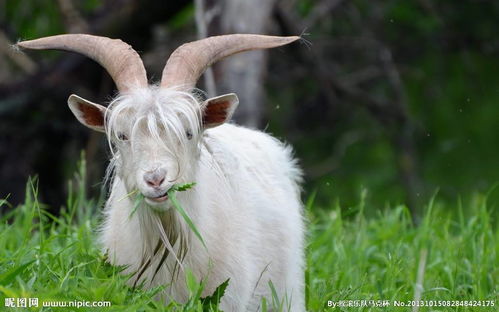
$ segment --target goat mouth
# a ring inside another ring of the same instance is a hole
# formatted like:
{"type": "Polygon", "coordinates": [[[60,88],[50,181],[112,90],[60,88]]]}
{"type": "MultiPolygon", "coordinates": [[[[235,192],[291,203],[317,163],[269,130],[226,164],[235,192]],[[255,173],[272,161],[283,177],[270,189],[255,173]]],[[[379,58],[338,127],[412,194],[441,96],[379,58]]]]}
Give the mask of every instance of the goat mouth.
{"type": "Polygon", "coordinates": [[[147,199],[151,200],[151,201],[159,203],[168,200],[168,195],[166,191],[165,193],[156,197],[147,197],[147,199]]]}

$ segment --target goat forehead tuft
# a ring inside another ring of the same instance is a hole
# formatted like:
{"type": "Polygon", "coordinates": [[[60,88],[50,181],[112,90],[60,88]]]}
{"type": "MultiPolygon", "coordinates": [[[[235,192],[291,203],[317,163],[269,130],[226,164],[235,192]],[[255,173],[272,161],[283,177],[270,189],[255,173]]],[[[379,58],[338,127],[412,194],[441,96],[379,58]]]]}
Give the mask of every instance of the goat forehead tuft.
{"type": "Polygon", "coordinates": [[[198,97],[189,92],[180,91],[173,89],[160,89],[153,86],[148,89],[143,89],[119,96],[110,103],[107,119],[108,125],[111,130],[118,123],[124,123],[137,120],[144,118],[150,120],[153,115],[157,122],[163,123],[174,122],[179,119],[188,124],[194,123],[199,124],[201,113],[198,97]]]}
{"type": "Polygon", "coordinates": [[[187,153],[191,137],[187,137],[186,133],[194,134],[195,143],[201,130],[201,109],[198,97],[192,93],[171,89],[160,89],[154,86],[147,89],[139,90],[118,96],[110,104],[106,116],[106,132],[113,155],[116,148],[112,143],[116,138],[117,140],[124,131],[132,146],[144,140],[144,135],[148,137],[148,142],[154,141],[157,146],[172,149],[171,153],[176,156],[182,156],[187,153]]]}

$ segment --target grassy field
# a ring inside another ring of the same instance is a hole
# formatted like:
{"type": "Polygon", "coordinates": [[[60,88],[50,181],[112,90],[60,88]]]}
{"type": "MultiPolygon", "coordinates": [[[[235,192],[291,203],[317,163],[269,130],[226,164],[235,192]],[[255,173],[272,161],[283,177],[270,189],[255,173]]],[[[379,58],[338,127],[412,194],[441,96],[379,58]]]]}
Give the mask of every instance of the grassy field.
{"type": "MultiPolygon", "coordinates": [[[[418,311],[496,311],[498,302],[498,248],[497,212],[487,205],[487,196],[476,194],[469,204],[444,205],[438,202],[438,196],[429,203],[421,225],[414,226],[406,208],[402,206],[392,207],[374,216],[365,217],[369,205],[363,192],[357,206],[347,209],[334,205],[330,207],[314,207],[312,195],[307,203],[308,237],[306,282],[307,286],[307,306],[309,311],[411,311],[409,307],[394,307],[395,300],[406,304],[413,300],[440,300],[440,304],[459,306],[453,307],[421,307],[418,311]],[[342,300],[372,300],[376,303],[388,303],[389,307],[328,307],[328,300],[332,304],[342,300]],[[492,303],[497,306],[460,306],[492,303]]],[[[76,190],[69,195],[67,204],[60,216],[56,217],[47,212],[47,208],[37,201],[36,180],[28,183],[26,202],[6,213],[8,205],[7,200],[0,200],[0,311],[15,311],[3,306],[11,298],[38,298],[40,307],[43,301],[110,301],[113,306],[105,308],[43,308],[42,311],[201,311],[208,306],[196,294],[200,285],[193,280],[189,281],[193,296],[187,305],[172,304],[166,307],[152,298],[161,288],[148,291],[133,290],[126,286],[126,277],[119,274],[119,269],[106,264],[96,244],[95,232],[99,224],[100,216],[96,201],[86,199],[84,190],[76,185],[68,188],[76,190]]],[[[267,307],[276,299],[268,298],[267,307]]]]}

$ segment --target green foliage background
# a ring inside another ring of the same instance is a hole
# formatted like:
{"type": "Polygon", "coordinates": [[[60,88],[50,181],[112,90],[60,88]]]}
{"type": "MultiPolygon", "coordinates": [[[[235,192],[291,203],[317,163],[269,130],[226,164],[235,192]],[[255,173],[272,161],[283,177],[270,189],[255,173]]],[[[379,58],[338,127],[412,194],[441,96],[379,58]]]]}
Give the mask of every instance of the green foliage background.
{"type": "MultiPolygon", "coordinates": [[[[414,121],[417,167],[423,186],[420,196],[423,204],[437,188],[443,197],[453,200],[460,196],[466,197],[474,191],[487,191],[499,180],[498,143],[498,101],[499,37],[496,31],[499,27],[497,2],[472,0],[431,3],[424,1],[388,1],[378,4],[363,0],[356,0],[348,4],[356,9],[356,20],[348,9],[341,6],[309,29],[307,39],[312,42],[312,49],[338,60],[335,74],[341,79],[358,70],[375,64],[375,57],[363,47],[346,50],[336,49],[334,44],[339,44],[348,38],[357,36],[361,45],[375,37],[391,49],[394,60],[400,72],[408,108],[409,117],[414,121]]],[[[280,78],[269,75],[267,112],[268,130],[294,146],[306,172],[332,155],[336,147],[342,144],[342,136],[351,132],[359,139],[347,147],[342,154],[333,159],[338,164],[333,170],[307,177],[306,190],[319,189],[318,202],[328,203],[332,198],[339,198],[347,204],[353,202],[361,188],[368,187],[375,207],[382,208],[386,202],[402,203],[406,201],[404,186],[399,183],[395,149],[389,136],[394,131],[375,119],[366,109],[338,93],[338,103],[325,103],[323,95],[325,91],[312,72],[303,72],[300,79],[290,78],[283,83],[276,83],[280,78]]],[[[0,22],[13,40],[38,37],[65,32],[65,25],[58,7],[51,2],[29,1],[1,1],[0,6],[0,22]]],[[[20,131],[8,121],[18,119],[17,123],[36,131],[52,110],[65,110],[60,103],[43,103],[53,109],[41,113],[36,110],[12,112],[8,108],[13,98],[2,98],[0,92],[0,109],[3,105],[8,112],[0,116],[5,121],[3,131],[20,131]]],[[[185,36],[186,30],[195,28],[193,18],[194,6],[187,0],[180,9],[170,7],[170,17],[160,27],[174,30],[181,36],[185,36]]],[[[98,17],[109,3],[89,0],[75,2],[77,8],[88,21],[98,17]]],[[[301,56],[291,53],[284,55],[272,52],[269,64],[280,75],[288,73],[280,67],[302,62],[301,56]]],[[[359,86],[369,94],[389,101],[391,91],[385,79],[378,79],[359,86]]],[[[69,156],[58,181],[64,181],[74,170],[74,163],[79,154],[78,146],[85,147],[81,138],[69,156]]],[[[314,1],[300,0],[294,6],[297,19],[305,19],[318,4],[314,1]]],[[[54,52],[42,52],[32,56],[47,66],[62,54],[54,52]]],[[[41,159],[24,175],[41,173],[40,166],[49,166],[49,161],[41,159]]],[[[53,118],[56,123],[68,116],[58,113],[53,118]]],[[[22,73],[14,69],[14,78],[21,79],[22,73]]],[[[493,194],[491,200],[495,206],[497,196],[493,194]]],[[[110,33],[120,26],[109,27],[110,33]]]]}

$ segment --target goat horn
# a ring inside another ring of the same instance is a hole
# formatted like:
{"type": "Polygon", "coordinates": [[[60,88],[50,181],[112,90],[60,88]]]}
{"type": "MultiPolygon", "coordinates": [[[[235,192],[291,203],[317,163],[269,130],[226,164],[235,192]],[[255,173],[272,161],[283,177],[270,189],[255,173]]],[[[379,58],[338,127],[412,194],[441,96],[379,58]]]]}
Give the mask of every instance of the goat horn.
{"type": "Polygon", "coordinates": [[[129,45],[120,40],[97,36],[82,34],[66,34],[41,38],[34,40],[18,42],[17,46],[23,48],[40,50],[45,49],[65,50],[82,54],[94,60],[107,70],[121,92],[135,88],[148,86],[146,72],[144,66],[137,52],[129,45]]]}
{"type": "Polygon", "coordinates": [[[184,44],[175,50],[168,59],[162,74],[161,87],[165,87],[180,86],[189,89],[195,86],[196,82],[206,69],[208,67],[214,63],[228,56],[241,52],[251,50],[272,48],[286,45],[301,38],[297,36],[284,37],[246,34],[233,34],[231,35],[226,35],[210,37],[200,40],[184,44]]]}

